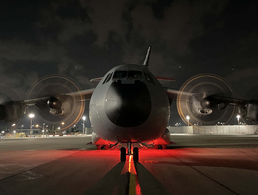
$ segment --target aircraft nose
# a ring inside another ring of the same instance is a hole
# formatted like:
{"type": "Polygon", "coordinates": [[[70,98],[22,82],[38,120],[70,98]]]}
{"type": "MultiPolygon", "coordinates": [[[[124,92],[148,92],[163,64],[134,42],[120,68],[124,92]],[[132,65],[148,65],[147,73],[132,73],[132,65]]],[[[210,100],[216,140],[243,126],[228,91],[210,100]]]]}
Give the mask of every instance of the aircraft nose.
{"type": "Polygon", "coordinates": [[[119,126],[126,127],[132,127],[137,126],[141,124],[146,121],[150,114],[151,110],[151,100],[149,92],[147,86],[143,82],[139,81],[135,81],[134,84],[123,84],[119,81],[111,84],[107,92],[105,103],[105,110],[106,114],[110,121],[119,126]]]}

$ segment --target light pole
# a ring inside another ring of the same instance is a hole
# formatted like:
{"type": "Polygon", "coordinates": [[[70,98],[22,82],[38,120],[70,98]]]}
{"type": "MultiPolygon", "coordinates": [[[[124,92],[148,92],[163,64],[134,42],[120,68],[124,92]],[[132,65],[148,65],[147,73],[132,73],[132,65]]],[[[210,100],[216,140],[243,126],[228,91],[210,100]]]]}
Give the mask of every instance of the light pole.
{"type": "Polygon", "coordinates": [[[186,118],[188,121],[188,127],[189,125],[189,120],[190,118],[187,114],[186,118]]]}
{"type": "Polygon", "coordinates": [[[238,126],[239,124],[240,114],[239,116],[239,114],[236,116],[238,121],[238,126]]]}
{"type": "Polygon", "coordinates": [[[32,119],[36,116],[32,113],[30,114],[29,115],[30,120],[31,118],[30,131],[30,135],[31,137],[32,129],[32,119]]]}
{"type": "Polygon", "coordinates": [[[61,123],[62,127],[62,133],[63,135],[64,131],[63,127],[65,123],[63,122],[61,123]]]}
{"type": "Polygon", "coordinates": [[[86,119],[86,116],[84,116],[82,117],[83,123],[83,134],[85,134],[85,124],[84,123],[86,119]]]}
{"type": "Polygon", "coordinates": [[[14,128],[16,124],[14,123],[13,123],[11,128],[11,132],[12,130],[14,134],[16,131],[15,132],[14,128]]]}
{"type": "Polygon", "coordinates": [[[44,129],[45,123],[43,123],[43,136],[44,134],[45,129],[44,131],[44,129]]]}

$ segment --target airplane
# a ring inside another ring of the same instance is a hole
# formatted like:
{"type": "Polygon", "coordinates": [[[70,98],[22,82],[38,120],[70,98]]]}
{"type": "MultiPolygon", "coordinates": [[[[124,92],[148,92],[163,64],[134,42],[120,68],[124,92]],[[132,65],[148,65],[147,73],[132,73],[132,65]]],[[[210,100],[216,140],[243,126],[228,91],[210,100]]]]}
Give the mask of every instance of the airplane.
{"type": "MultiPolygon", "coordinates": [[[[253,121],[257,121],[258,117],[258,100],[244,100],[225,95],[226,91],[231,88],[224,81],[213,75],[199,76],[189,81],[178,90],[163,87],[160,81],[174,81],[170,78],[154,76],[148,69],[151,47],[149,47],[144,61],[142,65],[131,64],[127,64],[116,66],[107,72],[103,77],[92,79],[91,82],[98,82],[97,86],[91,89],[74,91],[52,95],[40,94],[36,94],[43,97],[32,98],[20,101],[13,101],[7,98],[5,101],[0,102],[0,120],[12,122],[17,120],[23,117],[28,107],[34,106],[42,110],[46,109],[52,116],[65,117],[75,115],[73,112],[75,102],[79,102],[82,107],[85,100],[89,100],[89,115],[92,126],[93,124],[92,142],[99,149],[104,146],[107,149],[122,143],[126,143],[128,147],[121,147],[120,152],[120,162],[126,162],[126,155],[132,155],[135,162],[139,161],[139,154],[138,147],[131,147],[135,143],[139,144],[152,143],[155,148],[166,148],[171,141],[169,130],[167,128],[170,116],[170,107],[173,101],[177,101],[178,110],[181,117],[185,120],[187,114],[189,114],[198,121],[205,123],[213,120],[215,118],[208,118],[214,114],[224,116],[221,112],[225,113],[229,106],[237,107],[241,116],[253,121]],[[205,85],[203,88],[197,88],[201,82],[205,85]],[[207,83],[215,88],[211,91],[209,91],[211,87],[206,85],[207,83]],[[193,82],[198,82],[193,86],[189,85],[193,82]],[[222,84],[225,84],[227,89],[223,89],[222,84]],[[208,117],[207,122],[201,119],[208,117]],[[210,82],[206,82],[207,77],[210,82]],[[222,83],[216,83],[217,81],[222,83]]],[[[83,113],[82,108],[78,112],[83,113]]],[[[77,119],[81,118],[76,115],[77,119]]],[[[46,91],[50,90],[46,87],[46,91]]]]}

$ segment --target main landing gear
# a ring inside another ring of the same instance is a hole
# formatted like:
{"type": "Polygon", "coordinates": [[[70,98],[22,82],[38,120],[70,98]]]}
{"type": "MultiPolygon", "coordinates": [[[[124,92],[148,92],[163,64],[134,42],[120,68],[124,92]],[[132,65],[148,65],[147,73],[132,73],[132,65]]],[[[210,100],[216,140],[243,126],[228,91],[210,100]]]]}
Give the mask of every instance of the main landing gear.
{"type": "Polygon", "coordinates": [[[157,149],[167,149],[167,145],[156,145],[155,143],[154,148],[157,149]]]}
{"type": "MultiPolygon", "coordinates": [[[[121,162],[125,162],[126,160],[126,155],[132,155],[131,154],[131,144],[129,141],[128,146],[128,153],[126,154],[126,148],[124,147],[123,146],[120,150],[120,160],[121,162]]],[[[134,147],[133,150],[133,158],[134,162],[138,162],[139,158],[139,152],[137,147],[134,147]]]]}

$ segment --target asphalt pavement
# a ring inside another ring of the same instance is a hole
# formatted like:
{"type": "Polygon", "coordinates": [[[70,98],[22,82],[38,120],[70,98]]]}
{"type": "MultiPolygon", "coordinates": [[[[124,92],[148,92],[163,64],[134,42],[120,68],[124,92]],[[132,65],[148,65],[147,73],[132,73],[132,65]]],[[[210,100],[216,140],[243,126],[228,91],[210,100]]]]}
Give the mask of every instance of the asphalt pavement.
{"type": "Polygon", "coordinates": [[[165,150],[156,150],[152,147],[139,149],[139,163],[134,163],[131,157],[127,156],[127,161],[124,163],[119,162],[119,147],[114,149],[104,150],[96,150],[96,146],[86,144],[91,141],[91,136],[36,138],[0,139],[0,195],[15,194],[123,194],[237,194],[258,195],[258,190],[257,186],[258,176],[258,137],[254,135],[221,136],[209,135],[172,135],[173,143],[165,150]]]}

